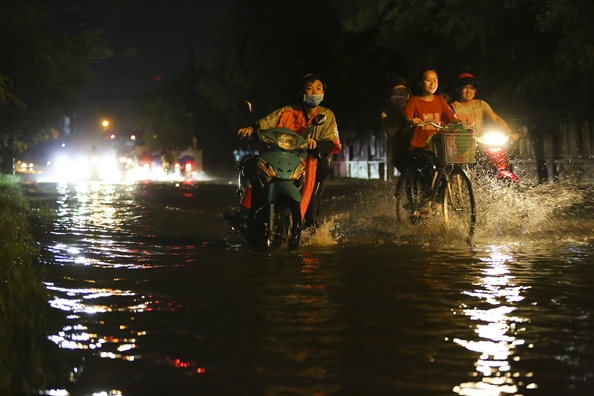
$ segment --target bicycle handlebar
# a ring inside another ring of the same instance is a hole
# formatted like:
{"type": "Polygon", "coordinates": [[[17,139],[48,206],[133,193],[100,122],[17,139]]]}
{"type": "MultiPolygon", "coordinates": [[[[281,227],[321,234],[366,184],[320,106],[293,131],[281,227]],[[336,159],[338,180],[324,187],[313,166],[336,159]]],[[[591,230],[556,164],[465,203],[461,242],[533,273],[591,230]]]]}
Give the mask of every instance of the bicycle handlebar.
{"type": "Polygon", "coordinates": [[[461,122],[457,123],[444,124],[443,126],[441,123],[437,123],[433,121],[423,121],[416,125],[412,125],[415,127],[420,126],[432,126],[439,130],[451,130],[453,126],[462,125],[464,129],[468,132],[470,132],[474,133],[474,131],[471,127],[471,125],[465,125],[461,122]]]}
{"type": "Polygon", "coordinates": [[[446,127],[431,121],[423,121],[418,124],[412,126],[415,126],[413,127],[422,126],[426,126],[430,125],[433,126],[438,129],[443,129],[446,127]]]}

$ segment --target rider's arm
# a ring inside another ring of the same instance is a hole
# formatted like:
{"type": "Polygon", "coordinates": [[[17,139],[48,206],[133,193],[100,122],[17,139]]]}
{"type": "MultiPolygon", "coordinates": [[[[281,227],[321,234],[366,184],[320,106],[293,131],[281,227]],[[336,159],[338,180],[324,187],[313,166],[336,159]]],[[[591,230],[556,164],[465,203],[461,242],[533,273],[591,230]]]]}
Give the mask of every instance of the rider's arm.
{"type": "Polygon", "coordinates": [[[259,128],[265,130],[277,127],[282,114],[284,111],[292,108],[289,106],[285,106],[275,110],[266,116],[257,121],[259,128]]]}
{"type": "Polygon", "coordinates": [[[254,131],[258,129],[258,125],[259,124],[255,123],[251,125],[243,128],[240,128],[238,131],[238,135],[244,137],[249,137],[254,131]]]}
{"type": "Polygon", "coordinates": [[[411,97],[408,101],[405,107],[404,111],[404,115],[405,117],[413,126],[418,124],[423,121],[418,117],[414,117],[415,115],[415,101],[414,97],[411,97]]]}
{"type": "Polygon", "coordinates": [[[385,112],[387,111],[382,111],[381,115],[380,124],[381,129],[385,132],[389,140],[392,141],[396,138],[396,131],[392,124],[390,116],[385,112]]]}
{"type": "Polygon", "coordinates": [[[340,152],[342,147],[340,142],[338,130],[335,116],[331,110],[320,107],[320,114],[326,114],[326,119],[324,124],[314,127],[310,137],[316,140],[318,147],[323,146],[318,152],[325,155],[320,155],[320,157],[326,156],[340,152]]]}
{"type": "Polygon", "coordinates": [[[238,131],[238,135],[245,136],[250,136],[254,130],[260,129],[267,130],[265,129],[275,128],[278,124],[280,117],[282,113],[287,107],[285,106],[274,111],[257,121],[254,125],[242,128],[238,131]]]}
{"type": "Polygon", "coordinates": [[[507,132],[510,132],[510,129],[508,125],[502,118],[497,115],[487,103],[483,101],[483,111],[486,116],[490,119],[497,124],[507,132]]]}
{"type": "Polygon", "coordinates": [[[321,158],[329,156],[332,153],[336,146],[334,142],[333,141],[323,140],[325,141],[321,141],[317,142],[317,145],[315,149],[310,151],[310,154],[316,157],[321,158]]]}
{"type": "Polygon", "coordinates": [[[442,101],[441,102],[442,110],[442,118],[445,123],[462,123],[463,121],[457,117],[457,116],[453,110],[444,99],[440,96],[438,96],[438,100],[442,101]]]}

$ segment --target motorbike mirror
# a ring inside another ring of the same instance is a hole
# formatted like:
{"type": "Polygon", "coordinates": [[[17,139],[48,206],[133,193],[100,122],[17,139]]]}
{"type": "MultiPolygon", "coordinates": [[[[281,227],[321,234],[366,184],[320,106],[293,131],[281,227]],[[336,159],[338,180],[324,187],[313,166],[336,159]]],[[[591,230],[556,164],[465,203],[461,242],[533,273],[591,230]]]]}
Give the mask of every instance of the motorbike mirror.
{"type": "Polygon", "coordinates": [[[326,115],[324,114],[317,114],[312,121],[312,125],[314,125],[318,126],[324,124],[326,120],[326,115]]]}
{"type": "Polygon", "coordinates": [[[252,105],[249,101],[245,100],[241,100],[239,101],[238,102],[238,107],[242,112],[247,114],[251,114],[253,110],[252,107],[252,105]]]}

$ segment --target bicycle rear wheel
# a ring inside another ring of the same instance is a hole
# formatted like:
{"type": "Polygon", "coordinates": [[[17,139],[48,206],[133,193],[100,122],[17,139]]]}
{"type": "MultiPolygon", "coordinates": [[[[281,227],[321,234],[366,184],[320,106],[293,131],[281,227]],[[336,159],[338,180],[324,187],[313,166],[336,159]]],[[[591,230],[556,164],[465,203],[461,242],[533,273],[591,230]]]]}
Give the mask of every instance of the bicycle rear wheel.
{"type": "Polygon", "coordinates": [[[474,195],[471,183],[465,172],[460,167],[456,167],[447,175],[447,183],[445,183],[443,194],[443,206],[444,222],[446,229],[457,229],[462,231],[463,235],[467,235],[469,240],[473,237],[476,221],[476,211],[474,195]]]}
{"type": "Polygon", "coordinates": [[[395,198],[396,196],[396,213],[398,221],[409,221],[413,222],[418,221],[419,218],[411,215],[416,211],[418,211],[421,206],[421,186],[418,178],[415,173],[407,172],[401,174],[398,178],[396,185],[395,198]]]}

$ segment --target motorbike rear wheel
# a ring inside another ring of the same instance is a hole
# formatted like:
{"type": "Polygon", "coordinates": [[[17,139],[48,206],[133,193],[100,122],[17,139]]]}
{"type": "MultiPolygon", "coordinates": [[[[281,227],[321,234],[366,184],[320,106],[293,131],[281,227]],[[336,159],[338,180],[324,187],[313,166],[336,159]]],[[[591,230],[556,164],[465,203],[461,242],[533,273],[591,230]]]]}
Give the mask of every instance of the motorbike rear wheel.
{"type": "Polygon", "coordinates": [[[455,228],[460,229],[463,234],[468,236],[468,241],[473,237],[476,221],[476,213],[475,200],[471,182],[465,172],[460,167],[456,167],[447,175],[447,182],[444,184],[441,196],[443,196],[443,208],[444,222],[446,229],[451,229],[455,228]]]}
{"type": "Polygon", "coordinates": [[[415,172],[405,172],[398,177],[395,194],[396,200],[396,213],[398,221],[410,221],[413,223],[419,222],[419,217],[412,215],[421,208],[422,203],[421,188],[421,183],[415,172]]]}
{"type": "Polygon", "coordinates": [[[270,207],[274,210],[273,217],[273,227],[269,229],[268,246],[274,248],[278,248],[284,250],[293,250],[298,248],[300,242],[302,225],[299,205],[295,205],[295,202],[291,202],[283,200],[270,207]]]}

